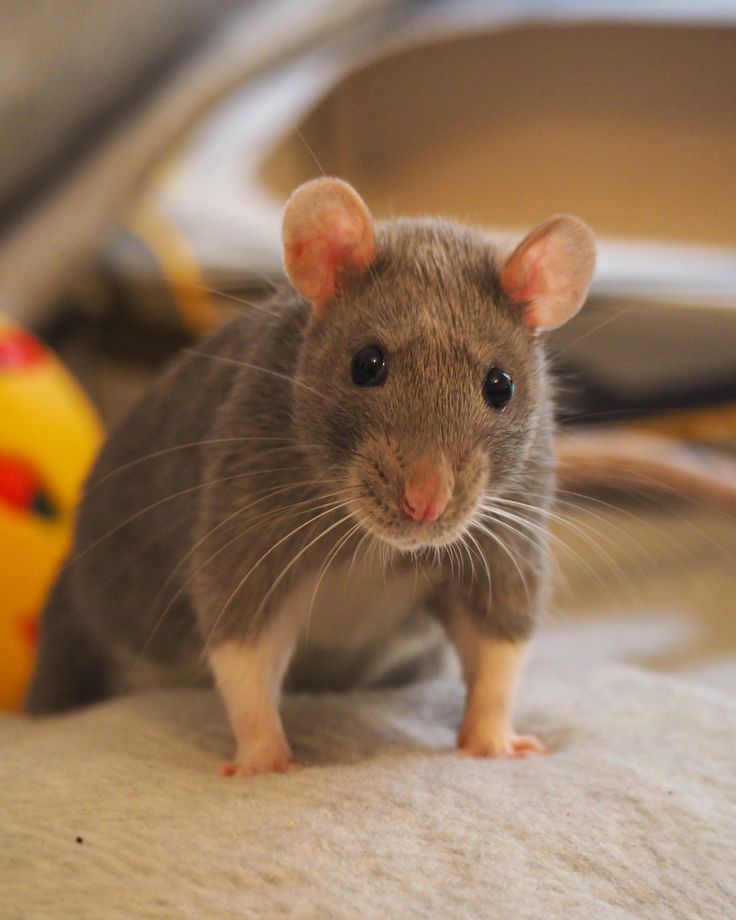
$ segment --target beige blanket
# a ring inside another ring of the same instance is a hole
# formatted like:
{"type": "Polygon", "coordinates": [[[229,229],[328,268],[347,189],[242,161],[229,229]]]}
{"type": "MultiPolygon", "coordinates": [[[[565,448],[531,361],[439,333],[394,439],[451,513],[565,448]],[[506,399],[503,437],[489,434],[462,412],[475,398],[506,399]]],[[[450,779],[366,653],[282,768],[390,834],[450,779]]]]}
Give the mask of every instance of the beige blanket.
{"type": "Polygon", "coordinates": [[[227,726],[215,695],[198,691],[154,694],[120,700],[78,714],[34,724],[9,716],[0,719],[0,916],[11,918],[390,918],[433,917],[534,918],[726,918],[736,913],[736,729],[734,633],[734,524],[702,514],[666,511],[606,513],[605,521],[593,519],[602,509],[593,505],[575,517],[578,533],[559,531],[573,552],[561,554],[562,581],[556,607],[569,612],[541,630],[517,709],[521,730],[537,732],[554,750],[547,759],[499,762],[460,759],[452,749],[463,693],[452,677],[401,689],[332,696],[293,696],[285,703],[285,720],[303,769],[298,773],[239,781],[219,779],[213,766],[230,752],[227,726]],[[597,551],[583,535],[595,520],[597,551]]]}

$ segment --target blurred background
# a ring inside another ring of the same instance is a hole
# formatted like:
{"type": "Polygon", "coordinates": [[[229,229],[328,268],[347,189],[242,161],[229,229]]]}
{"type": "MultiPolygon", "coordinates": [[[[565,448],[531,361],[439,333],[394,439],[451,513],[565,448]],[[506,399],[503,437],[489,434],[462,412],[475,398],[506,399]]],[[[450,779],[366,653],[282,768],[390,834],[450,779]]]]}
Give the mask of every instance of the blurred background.
{"type": "Polygon", "coordinates": [[[281,276],[278,230],[281,206],[295,185],[324,171],[353,181],[377,215],[442,213],[513,237],[556,210],[578,213],[600,237],[601,254],[590,306],[552,342],[574,391],[564,413],[633,412],[711,404],[734,397],[736,373],[736,3],[721,2],[401,2],[397,0],[334,0],[247,2],[243,0],[117,0],[113,4],[82,0],[18,2],[5,3],[0,91],[0,309],[40,334],[67,357],[108,419],[114,421],[152,371],[181,343],[223,320],[229,296],[257,299],[281,276]]]}
{"type": "MultiPolygon", "coordinates": [[[[632,430],[658,431],[729,453],[736,433],[736,3],[731,0],[691,3],[663,0],[485,2],[398,0],[115,0],[4,0],[0,52],[0,355],[0,566],[7,610],[22,593],[26,632],[66,544],[76,488],[106,426],[113,425],[177,349],[268,294],[281,276],[279,224],[282,205],[295,184],[326,172],[353,182],[377,216],[441,214],[486,227],[508,242],[556,210],[576,213],[590,223],[601,241],[599,266],[587,309],[551,338],[550,349],[561,386],[560,416],[571,425],[610,421],[632,430]],[[59,534],[42,552],[38,548],[54,526],[59,534]],[[55,369],[41,382],[38,370],[45,360],[55,369]]],[[[652,598],[684,596],[676,577],[693,557],[692,526],[707,538],[697,551],[705,561],[732,539],[733,521],[688,521],[659,507],[674,547],[658,569],[652,598]]],[[[639,518],[614,520],[630,535],[602,545],[621,571],[635,542],[665,546],[639,518]]],[[[716,555],[721,568],[692,606],[724,619],[723,586],[733,570],[733,555],[716,555]]],[[[611,572],[597,540],[596,578],[607,583],[611,572]]],[[[588,547],[590,520],[564,539],[588,547]]],[[[572,560],[566,581],[589,576],[572,560]]],[[[589,604],[596,585],[572,595],[589,604]]]]}

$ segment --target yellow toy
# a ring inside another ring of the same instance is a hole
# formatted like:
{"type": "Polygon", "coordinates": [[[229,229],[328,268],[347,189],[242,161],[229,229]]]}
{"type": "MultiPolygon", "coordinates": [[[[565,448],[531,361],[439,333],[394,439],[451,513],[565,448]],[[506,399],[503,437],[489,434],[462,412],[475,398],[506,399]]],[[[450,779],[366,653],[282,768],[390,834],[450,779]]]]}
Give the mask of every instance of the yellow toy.
{"type": "Polygon", "coordinates": [[[101,423],[90,402],[59,360],[34,337],[5,317],[0,319],[0,709],[19,709],[32,668],[38,615],[71,540],[74,507],[84,478],[103,438],[101,423]]]}

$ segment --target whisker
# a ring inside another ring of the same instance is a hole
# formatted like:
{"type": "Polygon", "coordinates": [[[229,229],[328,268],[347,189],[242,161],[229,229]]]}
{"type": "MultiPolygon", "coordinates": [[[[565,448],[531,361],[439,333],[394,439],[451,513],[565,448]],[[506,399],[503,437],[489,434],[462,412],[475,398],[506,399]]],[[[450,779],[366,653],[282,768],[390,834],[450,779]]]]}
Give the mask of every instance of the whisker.
{"type": "Polygon", "coordinates": [[[384,589],[385,590],[387,586],[386,575],[386,570],[387,560],[388,546],[384,541],[380,541],[380,552],[382,572],[383,581],[384,589]]]}
{"type": "Polygon", "coordinates": [[[532,601],[528,584],[525,576],[520,566],[516,557],[511,551],[500,537],[482,523],[476,523],[475,527],[492,539],[506,554],[509,557],[517,572],[523,585],[528,602],[532,601]]]}
{"type": "MultiPolygon", "coordinates": [[[[266,592],[254,614],[252,625],[255,625],[264,609],[268,600],[278,585],[301,557],[317,542],[322,539],[335,529],[354,517],[351,512],[329,526],[322,531],[298,551],[277,577],[266,592]]],[[[348,500],[345,505],[350,504],[348,500]]]]}
{"type": "MultiPolygon", "coordinates": [[[[641,524],[650,524],[645,519],[623,509],[619,509],[615,505],[586,496],[581,493],[575,493],[568,490],[560,490],[567,494],[576,496],[584,501],[573,501],[564,499],[558,494],[555,498],[555,504],[567,507],[578,513],[591,517],[614,530],[628,541],[633,544],[637,551],[644,554],[652,565],[657,565],[657,560],[646,547],[623,527],[601,514],[585,506],[586,501],[591,501],[624,515],[641,524]]],[[[609,540],[611,544],[617,547],[621,545],[615,539],[590,526],[592,530],[603,538],[609,540]]],[[[675,543],[662,529],[650,525],[657,534],[671,542],[675,543]]],[[[638,560],[638,556],[634,556],[633,561],[641,571],[642,567],[638,560]]],[[[528,492],[526,496],[531,497],[538,493],[528,492]]]]}
{"type": "MultiPolygon", "coordinates": [[[[371,279],[376,288],[380,300],[383,306],[387,307],[387,302],[384,291],[381,286],[380,280],[375,268],[371,261],[364,258],[364,262],[368,263],[368,272],[371,279]]],[[[327,178],[326,174],[315,152],[304,136],[299,128],[295,127],[294,129],[300,140],[311,157],[323,177],[327,178]]],[[[364,245],[361,239],[359,246],[362,255],[365,257],[364,245]]]]}
{"type": "MultiPolygon", "coordinates": [[[[555,568],[557,578],[564,583],[566,591],[570,590],[569,581],[555,555],[547,550],[550,541],[554,542],[557,537],[545,529],[541,529],[539,537],[535,537],[515,527],[506,519],[487,514],[485,519],[509,531],[517,538],[525,541],[534,549],[544,551],[547,558],[551,561],[555,568]]],[[[567,549],[567,546],[563,544],[563,548],[567,549]]]]}
{"type": "Polygon", "coordinates": [[[344,546],[350,539],[362,526],[361,522],[357,522],[354,526],[336,540],[332,550],[328,554],[318,574],[307,612],[305,627],[305,632],[308,633],[309,626],[316,597],[321,584],[330,566],[344,546]]]}
{"type": "Polygon", "coordinates": [[[469,560],[471,568],[471,583],[475,583],[476,577],[475,565],[468,546],[466,542],[466,535],[461,535],[459,539],[459,544],[465,551],[469,560]]]}
{"type": "Polygon", "coordinates": [[[490,569],[486,558],[478,542],[469,528],[466,534],[467,537],[475,547],[478,555],[483,564],[486,574],[488,585],[488,592],[487,615],[490,615],[490,611],[492,602],[492,581],[490,569]]]}
{"type": "MultiPolygon", "coordinates": [[[[277,310],[269,309],[267,305],[268,301],[264,304],[256,303],[222,290],[209,287],[205,285],[189,283],[187,286],[195,288],[205,293],[231,301],[246,307],[254,309],[258,311],[274,317],[279,317],[280,313],[277,310]]],[[[275,285],[272,290],[276,290],[275,285]]]]}
{"type": "MultiPolygon", "coordinates": [[[[651,487],[651,491],[655,493],[665,493],[698,509],[703,507],[702,501],[673,486],[668,483],[664,483],[652,476],[641,472],[635,472],[627,465],[606,462],[609,469],[619,469],[627,476],[629,487],[634,488],[641,483],[651,487]]],[[[729,561],[734,562],[734,556],[726,551],[722,545],[704,530],[688,520],[687,524],[690,529],[704,539],[729,561]]],[[[667,507],[666,502],[656,494],[646,494],[647,501],[654,503],[663,508],[667,507]]],[[[626,487],[621,480],[611,476],[610,482],[612,487],[620,491],[626,487]]],[[[731,521],[732,515],[726,514],[731,521]]],[[[572,466],[564,462],[564,466],[572,466]]]]}
{"type": "MultiPolygon", "coordinates": [[[[238,583],[225,602],[210,631],[211,637],[234,599],[255,569],[283,543],[305,528],[327,515],[333,513],[340,508],[346,507],[347,502],[337,503],[337,507],[330,507],[301,524],[282,537],[260,556],[238,583]]],[[[263,603],[263,599],[253,618],[254,623],[263,603]]],[[[276,585],[275,581],[269,590],[268,595],[276,585]]],[[[352,515],[348,515],[345,519],[346,520],[352,515]]]]}
{"type": "Polygon", "coordinates": [[[455,580],[455,559],[450,549],[449,545],[446,544],[442,546],[442,550],[446,553],[448,559],[448,563],[450,567],[451,578],[455,580]]]}
{"type": "MultiPolygon", "coordinates": [[[[591,546],[618,576],[621,583],[625,585],[631,593],[632,597],[637,603],[642,600],[630,580],[626,576],[623,570],[616,560],[591,535],[592,526],[573,522],[563,515],[548,510],[544,513],[552,520],[568,528],[591,546]]],[[[536,507],[527,503],[498,498],[497,501],[506,505],[534,511],[539,511],[536,507]]],[[[593,529],[594,534],[604,539],[608,538],[593,529]]]]}
{"type": "MultiPolygon", "coordinates": [[[[288,506],[270,510],[247,522],[247,526],[240,523],[234,525],[240,528],[238,534],[227,542],[208,558],[205,563],[186,579],[166,605],[140,654],[143,655],[155,632],[161,624],[168,612],[190,583],[214,558],[255,527],[263,524],[270,519],[289,512],[301,505],[338,495],[342,490],[292,504],[288,506]]],[[[167,587],[180,569],[205,542],[234,518],[250,510],[257,505],[289,490],[303,487],[304,483],[296,482],[282,487],[272,488],[256,494],[262,496],[237,509],[212,528],[180,559],[159,590],[151,606],[154,610],[167,587]]],[[[319,509],[307,508],[306,513],[319,509]]]]}
{"type": "MultiPolygon", "coordinates": [[[[561,548],[572,556],[602,588],[612,600],[616,600],[609,587],[595,570],[582,555],[557,535],[548,531],[520,516],[497,508],[493,510],[493,514],[501,517],[505,517],[521,526],[531,529],[535,532],[540,532],[548,540],[561,548]]],[[[626,584],[626,580],[622,578],[622,583],[626,584]]]]}
{"type": "Polygon", "coordinates": [[[82,492],[85,497],[106,481],[115,476],[142,463],[186,449],[227,443],[261,441],[287,441],[293,443],[293,439],[284,437],[228,437],[190,442],[169,447],[137,458],[109,472],[103,476],[88,483],[82,492]]]}
{"type": "Polygon", "coordinates": [[[189,509],[185,514],[170,521],[163,527],[158,529],[147,539],[141,544],[136,547],[137,551],[128,555],[121,565],[116,565],[114,573],[93,591],[85,596],[84,600],[80,603],[75,603],[72,609],[56,623],[44,627],[50,635],[54,635],[59,630],[65,627],[73,615],[86,608],[120,577],[131,565],[145,555],[146,551],[164,534],[182,524],[193,512],[189,509]]]}
{"type": "Polygon", "coordinates": [[[448,545],[451,550],[457,561],[459,577],[461,580],[464,576],[464,561],[458,544],[459,543],[455,542],[448,545]]]}
{"type": "Polygon", "coordinates": [[[346,586],[349,581],[356,561],[356,559],[361,547],[365,541],[371,537],[371,530],[369,526],[366,526],[365,520],[362,525],[366,528],[365,533],[354,549],[351,561],[346,578],[346,586]]]}
{"type": "Polygon", "coordinates": [[[555,361],[558,358],[587,338],[592,335],[630,311],[636,307],[639,312],[641,309],[641,301],[632,301],[623,306],[600,322],[567,344],[562,348],[554,352],[553,357],[555,361]]]}
{"type": "MultiPolygon", "coordinates": [[[[79,552],[65,562],[59,571],[63,571],[80,561],[99,545],[145,514],[165,504],[185,495],[190,494],[204,488],[221,484],[254,475],[263,475],[265,471],[257,470],[239,473],[216,479],[203,482],[179,491],[156,501],[139,510],[79,552]]],[[[269,470],[268,473],[279,472],[292,472],[303,467],[288,467],[269,470]]]]}
{"type": "MultiPolygon", "coordinates": [[[[666,540],[678,551],[687,548],[686,544],[673,538],[671,534],[666,530],[653,524],[645,514],[636,514],[626,508],[605,501],[594,496],[565,489],[558,489],[558,492],[581,500],[567,503],[577,509],[583,510],[583,504],[588,502],[596,504],[628,518],[638,525],[643,526],[652,531],[658,538],[666,540]]],[[[726,551],[724,547],[704,531],[687,520],[686,523],[689,529],[706,539],[709,544],[720,551],[729,562],[734,562],[734,556],[726,551]]],[[[667,502],[659,497],[650,495],[646,497],[647,502],[653,502],[660,508],[667,508],[667,502]]],[[[608,518],[601,518],[607,522],[608,518]]]]}
{"type": "Polygon", "coordinates": [[[321,399],[325,399],[325,395],[312,387],[287,375],[277,371],[240,360],[220,355],[215,355],[186,348],[181,351],[196,357],[207,358],[220,361],[242,367],[246,369],[260,371],[285,381],[293,385],[299,386],[318,396],[321,399]]]}
{"type": "MultiPolygon", "coordinates": [[[[143,658],[151,642],[178,598],[182,595],[188,586],[216,557],[239,539],[251,532],[254,527],[258,526],[282,513],[291,512],[293,508],[318,499],[309,499],[275,510],[271,510],[247,522],[247,526],[240,524],[235,525],[239,530],[237,534],[211,555],[193,572],[187,577],[167,603],[151,630],[143,646],[138,653],[129,670],[129,677],[143,658]]],[[[274,497],[270,492],[262,498],[239,509],[210,530],[177,564],[160,589],[151,606],[154,610],[167,585],[184,562],[209,538],[228,521],[236,515],[251,509],[254,505],[274,497]]],[[[301,487],[302,483],[294,483],[287,487],[280,488],[279,493],[289,488],[301,487]]],[[[304,511],[308,513],[319,509],[309,508],[304,511]]],[[[227,530],[234,529],[231,525],[227,530]]]]}

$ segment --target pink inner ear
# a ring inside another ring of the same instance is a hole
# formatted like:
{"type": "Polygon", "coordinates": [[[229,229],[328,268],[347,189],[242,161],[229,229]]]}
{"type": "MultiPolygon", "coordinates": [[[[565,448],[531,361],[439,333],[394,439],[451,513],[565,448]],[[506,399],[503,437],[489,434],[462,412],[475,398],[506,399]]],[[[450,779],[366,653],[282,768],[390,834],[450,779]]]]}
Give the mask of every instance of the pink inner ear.
{"type": "Polygon", "coordinates": [[[542,276],[544,272],[543,258],[546,247],[546,241],[542,241],[522,252],[514,254],[503,269],[501,278],[504,288],[511,299],[516,302],[531,302],[546,286],[542,276]]]}
{"type": "Polygon", "coordinates": [[[511,260],[502,273],[502,283],[512,300],[527,303],[526,317],[529,324],[534,328],[545,327],[551,309],[568,299],[572,293],[570,285],[566,283],[566,268],[564,247],[556,246],[553,239],[543,238],[511,260]]]}
{"type": "Polygon", "coordinates": [[[536,330],[553,329],[573,316],[583,303],[592,274],[594,263],[594,253],[592,237],[582,223],[572,218],[562,217],[546,222],[519,245],[509,258],[501,273],[502,284],[512,301],[526,304],[525,317],[529,326],[536,330]]]}
{"type": "Polygon", "coordinates": [[[324,184],[330,180],[318,180],[322,186],[314,195],[303,195],[301,201],[297,200],[284,229],[285,262],[288,274],[296,288],[319,309],[338,292],[341,274],[363,272],[374,260],[375,250],[372,223],[369,213],[352,189],[331,185],[325,191],[324,184]],[[337,204],[325,204],[324,199],[328,193],[337,199],[337,204]]]}
{"type": "Polygon", "coordinates": [[[309,234],[290,241],[287,245],[287,257],[292,267],[293,280],[302,293],[319,306],[336,295],[340,271],[345,270],[361,271],[369,265],[373,257],[373,240],[366,238],[365,231],[345,214],[321,214],[319,221],[309,228],[309,234]]]}

